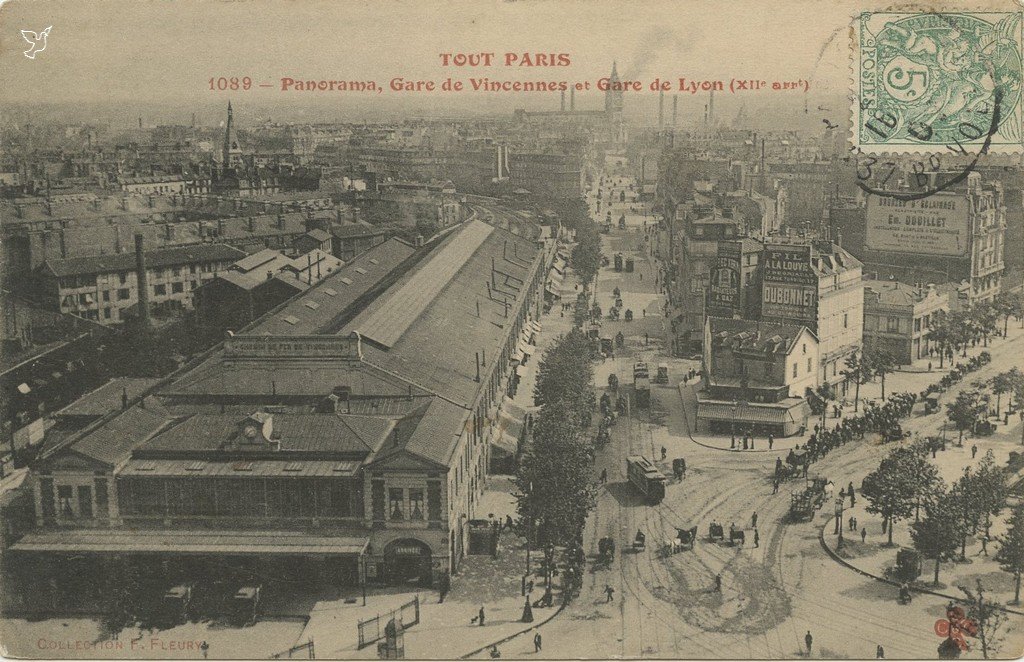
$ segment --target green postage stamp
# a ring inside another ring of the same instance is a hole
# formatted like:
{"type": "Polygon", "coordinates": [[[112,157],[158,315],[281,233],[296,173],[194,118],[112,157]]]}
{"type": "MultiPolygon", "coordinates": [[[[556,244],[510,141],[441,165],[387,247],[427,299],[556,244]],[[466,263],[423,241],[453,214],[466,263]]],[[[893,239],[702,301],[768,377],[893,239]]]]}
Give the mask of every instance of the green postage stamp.
{"type": "Polygon", "coordinates": [[[914,13],[866,12],[860,15],[854,59],[853,104],[853,145],[867,153],[933,152],[947,149],[1010,153],[1022,152],[1022,20],[1021,12],[984,12],[914,13]]]}

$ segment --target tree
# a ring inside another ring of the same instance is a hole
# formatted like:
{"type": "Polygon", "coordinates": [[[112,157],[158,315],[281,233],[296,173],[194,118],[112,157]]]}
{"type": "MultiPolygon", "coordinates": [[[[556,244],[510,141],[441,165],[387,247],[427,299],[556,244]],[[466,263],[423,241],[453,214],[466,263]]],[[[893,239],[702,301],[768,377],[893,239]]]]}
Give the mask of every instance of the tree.
{"type": "Polygon", "coordinates": [[[949,497],[952,502],[949,509],[951,518],[957,520],[960,533],[960,552],[961,558],[966,558],[966,539],[972,533],[976,532],[985,516],[985,504],[983,495],[979,492],[983,489],[982,481],[978,480],[970,467],[965,467],[963,473],[950,490],[949,497]]]}
{"type": "Polygon", "coordinates": [[[1019,318],[1024,316],[1024,306],[1020,295],[1004,291],[999,293],[993,300],[993,306],[999,315],[1003,317],[1003,335],[1006,336],[1008,331],[1008,321],[1011,316],[1019,318]]]}
{"type": "Polygon", "coordinates": [[[534,424],[532,444],[520,463],[514,481],[517,491],[515,495],[520,521],[526,525],[528,535],[535,530],[539,542],[562,545],[575,542],[581,534],[588,515],[596,503],[597,490],[593,480],[593,447],[577,423],[568,403],[557,401],[544,405],[534,424]]]}
{"type": "Polygon", "coordinates": [[[827,383],[823,383],[816,388],[813,392],[822,400],[821,425],[821,429],[824,430],[826,425],[826,417],[829,401],[835,400],[836,396],[835,389],[827,383]]]}
{"type": "Polygon", "coordinates": [[[910,446],[893,449],[893,454],[897,459],[914,493],[914,513],[915,521],[919,521],[919,512],[922,507],[926,509],[932,507],[937,501],[940,495],[945,493],[946,488],[944,482],[939,475],[938,467],[931,463],[927,457],[929,446],[925,443],[916,443],[910,446]]]}
{"type": "Polygon", "coordinates": [[[869,358],[865,354],[855,352],[847,356],[844,361],[845,369],[842,374],[849,380],[855,381],[855,412],[859,410],[859,398],[860,386],[866,383],[871,379],[872,373],[871,364],[869,358]]]}
{"type": "Polygon", "coordinates": [[[994,376],[989,382],[992,392],[997,398],[997,406],[996,410],[998,418],[1001,411],[1001,398],[1002,394],[1007,393],[1013,394],[1017,388],[1017,384],[1024,381],[1024,372],[1014,366],[1011,370],[1000,373],[994,376]]]}
{"type": "Polygon", "coordinates": [[[996,464],[994,455],[992,450],[988,450],[972,475],[972,479],[976,484],[974,491],[975,497],[978,501],[978,509],[984,519],[984,525],[986,536],[990,532],[991,518],[998,515],[1005,507],[1009,494],[1006,477],[1006,469],[996,464]]]}
{"type": "Polygon", "coordinates": [[[929,339],[937,346],[940,357],[940,369],[944,368],[944,362],[947,352],[953,341],[953,331],[950,316],[947,311],[939,311],[933,316],[928,334],[929,339]]]}
{"type": "Polygon", "coordinates": [[[946,507],[948,503],[948,495],[943,494],[937,501],[934,507],[927,509],[925,517],[911,526],[911,535],[914,547],[926,557],[934,559],[934,576],[933,583],[938,585],[939,579],[940,564],[945,561],[955,560],[958,544],[958,531],[955,518],[949,516],[946,507]]]}
{"type": "Polygon", "coordinates": [[[1007,618],[1005,610],[999,603],[985,596],[982,582],[978,578],[974,592],[963,585],[959,587],[966,597],[964,601],[965,605],[966,618],[973,623],[974,634],[980,641],[984,659],[989,659],[989,655],[996,655],[1005,637],[1004,626],[1007,618]]]}
{"type": "Polygon", "coordinates": [[[1013,575],[1015,582],[1015,592],[1012,604],[1016,605],[1020,603],[1021,578],[1024,573],[1024,506],[1018,505],[1009,518],[1007,532],[998,538],[999,548],[994,557],[1003,570],[1013,575]]]}
{"type": "Polygon", "coordinates": [[[964,430],[973,430],[978,420],[987,412],[987,405],[983,400],[979,391],[968,389],[960,392],[954,402],[946,404],[947,417],[956,427],[959,433],[958,444],[962,446],[964,430]]]}
{"type": "Polygon", "coordinates": [[[907,477],[907,463],[900,452],[907,449],[896,448],[880,463],[879,467],[864,478],[862,489],[862,493],[868,502],[867,511],[880,515],[886,520],[888,527],[888,545],[892,545],[893,532],[892,528],[895,521],[908,518],[913,514],[917,499],[917,493],[913,484],[907,477]]]}
{"type": "Polygon", "coordinates": [[[895,370],[897,363],[892,354],[886,351],[880,351],[871,355],[869,363],[872,376],[880,377],[881,383],[881,397],[884,402],[886,398],[885,391],[885,381],[886,375],[891,373],[895,370]]]}

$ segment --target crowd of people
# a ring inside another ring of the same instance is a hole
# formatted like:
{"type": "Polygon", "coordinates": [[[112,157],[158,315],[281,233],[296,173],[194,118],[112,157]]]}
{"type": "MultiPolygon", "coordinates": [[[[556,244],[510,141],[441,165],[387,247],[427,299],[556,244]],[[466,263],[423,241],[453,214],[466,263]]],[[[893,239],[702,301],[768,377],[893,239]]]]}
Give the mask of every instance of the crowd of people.
{"type": "Polygon", "coordinates": [[[932,393],[941,393],[953,385],[963,380],[966,375],[981,368],[991,362],[991,355],[986,351],[970,359],[964,363],[958,363],[949,370],[939,381],[928,386],[922,394],[923,398],[932,393]]]}
{"type": "Polygon", "coordinates": [[[869,433],[880,433],[888,441],[899,439],[904,436],[900,420],[909,416],[918,398],[917,394],[904,392],[893,393],[882,405],[870,401],[866,403],[863,414],[846,417],[832,429],[823,429],[817,424],[807,443],[806,447],[811,461],[822,458],[830,451],[856,438],[862,438],[869,433]]]}

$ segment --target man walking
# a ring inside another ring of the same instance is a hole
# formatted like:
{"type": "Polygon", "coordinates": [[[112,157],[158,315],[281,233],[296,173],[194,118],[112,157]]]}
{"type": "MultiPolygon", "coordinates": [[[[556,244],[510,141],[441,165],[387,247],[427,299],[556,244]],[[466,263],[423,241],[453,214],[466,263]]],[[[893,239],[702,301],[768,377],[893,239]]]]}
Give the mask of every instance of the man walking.
{"type": "Polygon", "coordinates": [[[609,603],[613,601],[614,590],[611,586],[606,584],[604,591],[606,595],[606,603],[609,603]]]}
{"type": "Polygon", "coordinates": [[[773,482],[773,490],[772,495],[777,494],[779,490],[779,481],[776,477],[773,482]]]}
{"type": "Polygon", "coordinates": [[[757,527],[757,523],[758,517],[756,511],[752,514],[751,520],[752,524],[752,528],[756,529],[757,527]]]}
{"type": "Polygon", "coordinates": [[[481,604],[478,614],[478,626],[485,626],[485,611],[483,606],[481,604]]]}
{"type": "Polygon", "coordinates": [[[541,652],[542,648],[542,637],[538,630],[534,636],[533,642],[534,640],[535,653],[541,652]]]}
{"type": "Polygon", "coordinates": [[[809,630],[808,630],[804,638],[807,650],[807,656],[810,657],[812,648],[813,638],[809,630]]]}
{"type": "Polygon", "coordinates": [[[722,579],[720,574],[716,574],[714,582],[714,591],[718,593],[722,593],[721,592],[722,579]]]}
{"type": "Polygon", "coordinates": [[[862,527],[861,532],[862,543],[866,542],[866,527],[862,527]]]}
{"type": "Polygon", "coordinates": [[[768,444],[769,450],[772,450],[774,441],[773,435],[769,433],[768,438],[768,444]]]}
{"type": "Polygon", "coordinates": [[[972,459],[976,459],[975,458],[978,451],[978,448],[976,444],[974,444],[971,449],[972,455],[972,459]]]}
{"type": "Polygon", "coordinates": [[[851,480],[848,485],[847,491],[850,498],[851,503],[850,504],[851,508],[855,506],[855,493],[854,486],[851,480]]]}
{"type": "Polygon", "coordinates": [[[757,548],[759,547],[759,536],[758,529],[754,527],[754,547],[757,548]]]}

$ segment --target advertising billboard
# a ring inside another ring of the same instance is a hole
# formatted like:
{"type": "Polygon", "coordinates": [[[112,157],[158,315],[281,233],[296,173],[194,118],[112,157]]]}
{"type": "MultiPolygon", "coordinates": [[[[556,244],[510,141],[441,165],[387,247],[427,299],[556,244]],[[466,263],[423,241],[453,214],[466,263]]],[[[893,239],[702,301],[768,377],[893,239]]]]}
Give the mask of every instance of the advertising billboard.
{"type": "Polygon", "coordinates": [[[818,278],[811,266],[811,247],[803,245],[792,246],[771,246],[765,252],[762,291],[762,315],[767,318],[778,318],[815,323],[816,315],[818,278]]]}
{"type": "Polygon", "coordinates": [[[711,274],[710,285],[708,289],[708,313],[714,315],[731,317],[739,312],[740,296],[741,252],[739,242],[723,242],[718,247],[716,264],[711,274]]]}
{"type": "Polygon", "coordinates": [[[924,198],[915,200],[903,200],[873,195],[868,197],[866,216],[866,246],[869,250],[945,256],[962,256],[966,254],[969,242],[968,197],[955,193],[937,193],[924,198]]]}

